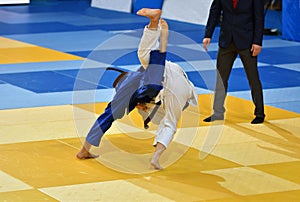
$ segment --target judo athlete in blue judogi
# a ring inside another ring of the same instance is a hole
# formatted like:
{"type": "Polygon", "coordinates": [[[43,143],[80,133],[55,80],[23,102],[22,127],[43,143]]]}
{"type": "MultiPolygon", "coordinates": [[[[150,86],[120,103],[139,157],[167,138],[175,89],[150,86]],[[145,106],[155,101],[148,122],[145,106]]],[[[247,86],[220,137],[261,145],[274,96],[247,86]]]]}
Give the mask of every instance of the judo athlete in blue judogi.
{"type": "MultiPolygon", "coordinates": [[[[151,160],[151,164],[154,169],[162,169],[159,163],[159,159],[172,140],[177,128],[177,124],[181,116],[183,110],[190,104],[197,106],[197,97],[194,86],[189,80],[184,71],[176,64],[166,60],[166,50],[168,39],[168,25],[166,21],[160,18],[161,13],[161,9],[149,9],[145,8],[138,11],[136,14],[147,17],[151,20],[145,28],[138,49],[138,56],[142,66],[135,72],[129,72],[120,79],[116,85],[116,93],[113,99],[107,106],[105,110],[98,118],[90,130],[87,136],[82,148],[77,154],[77,158],[82,159],[99,157],[89,152],[91,146],[99,146],[102,137],[111,126],[114,121],[123,117],[126,113],[130,113],[135,108],[148,112],[152,109],[152,116],[154,111],[153,107],[148,107],[152,104],[157,105],[161,103],[159,110],[163,115],[158,122],[158,128],[153,145],[157,148],[151,160]]],[[[144,121],[148,121],[154,117],[149,117],[144,121]]],[[[147,123],[145,123],[145,128],[147,127],[147,123]]]]}

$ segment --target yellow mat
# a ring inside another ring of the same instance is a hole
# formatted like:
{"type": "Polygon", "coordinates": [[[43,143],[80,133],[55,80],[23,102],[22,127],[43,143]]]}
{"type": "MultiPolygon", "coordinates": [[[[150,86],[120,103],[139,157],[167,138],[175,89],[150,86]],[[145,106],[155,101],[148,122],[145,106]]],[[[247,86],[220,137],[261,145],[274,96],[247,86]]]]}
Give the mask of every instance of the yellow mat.
{"type": "Polygon", "coordinates": [[[85,59],[83,58],[69,54],[54,50],[22,42],[2,37],[0,37],[0,64],[12,64],[16,63],[37,62],[48,62],[53,61],[74,60],[81,60],[85,59]]]}
{"type": "Polygon", "coordinates": [[[82,144],[82,140],[97,117],[105,109],[106,103],[56,106],[5,110],[0,111],[0,201],[207,201],[211,202],[262,201],[299,201],[300,195],[300,115],[295,113],[272,107],[266,106],[266,120],[264,124],[253,125],[249,123],[253,117],[253,104],[249,101],[228,96],[226,104],[227,108],[226,120],[214,123],[205,123],[201,120],[211,113],[211,95],[199,95],[199,107],[189,108],[184,112],[177,134],[161,160],[164,170],[160,171],[153,171],[149,165],[149,160],[154,150],[152,143],[156,128],[153,124],[146,132],[142,127],[141,119],[135,110],[130,116],[116,122],[104,137],[100,147],[93,150],[101,155],[100,159],[92,160],[79,160],[74,157],[82,144]]]}

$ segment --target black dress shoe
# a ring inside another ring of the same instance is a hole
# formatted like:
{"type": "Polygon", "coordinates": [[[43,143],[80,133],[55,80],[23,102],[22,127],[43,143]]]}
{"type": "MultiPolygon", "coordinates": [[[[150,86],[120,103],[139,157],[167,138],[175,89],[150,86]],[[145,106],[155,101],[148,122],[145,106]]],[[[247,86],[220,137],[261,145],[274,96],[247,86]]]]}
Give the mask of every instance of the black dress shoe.
{"type": "Polygon", "coordinates": [[[251,122],[251,124],[259,124],[264,122],[264,117],[255,117],[251,122]]]}
{"type": "Polygon", "coordinates": [[[212,122],[216,120],[224,120],[224,117],[220,117],[213,115],[209,117],[208,117],[203,120],[205,122],[212,122]]]}

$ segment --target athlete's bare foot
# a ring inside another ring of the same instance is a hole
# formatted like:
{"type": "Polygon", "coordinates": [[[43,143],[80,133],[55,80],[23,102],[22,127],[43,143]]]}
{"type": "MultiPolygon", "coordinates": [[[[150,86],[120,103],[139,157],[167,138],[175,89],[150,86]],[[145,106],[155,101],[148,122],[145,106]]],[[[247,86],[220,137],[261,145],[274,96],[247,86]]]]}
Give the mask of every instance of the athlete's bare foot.
{"type": "Polygon", "coordinates": [[[150,21],[147,27],[152,30],[157,30],[159,22],[159,21],[161,14],[161,10],[159,9],[155,9],[144,8],[140,9],[137,13],[137,15],[143,16],[149,18],[150,20],[150,21]]]}
{"type": "Polygon", "coordinates": [[[98,158],[99,156],[100,155],[93,154],[89,152],[84,152],[80,151],[76,156],[77,158],[81,160],[85,159],[98,158]]]}
{"type": "Polygon", "coordinates": [[[154,169],[160,170],[164,169],[160,166],[159,162],[159,159],[162,153],[163,153],[166,148],[164,145],[159,142],[157,142],[156,147],[156,151],[154,153],[152,158],[150,162],[154,169]]]}
{"type": "Polygon", "coordinates": [[[160,33],[160,52],[164,53],[165,51],[166,53],[166,50],[168,42],[168,36],[169,30],[167,22],[163,19],[160,19],[161,32],[160,33]]]}
{"type": "Polygon", "coordinates": [[[152,20],[157,20],[157,22],[160,18],[161,14],[161,9],[153,9],[147,8],[144,8],[140,9],[138,12],[137,10],[137,15],[143,16],[147,17],[152,20]]]}
{"type": "Polygon", "coordinates": [[[159,162],[152,159],[151,162],[150,161],[152,167],[157,170],[161,170],[164,168],[160,166],[159,162]]]}
{"type": "Polygon", "coordinates": [[[92,145],[89,142],[85,141],[82,147],[78,153],[77,153],[76,157],[79,159],[85,159],[96,158],[100,156],[98,155],[96,155],[89,152],[91,148],[92,145]]]}

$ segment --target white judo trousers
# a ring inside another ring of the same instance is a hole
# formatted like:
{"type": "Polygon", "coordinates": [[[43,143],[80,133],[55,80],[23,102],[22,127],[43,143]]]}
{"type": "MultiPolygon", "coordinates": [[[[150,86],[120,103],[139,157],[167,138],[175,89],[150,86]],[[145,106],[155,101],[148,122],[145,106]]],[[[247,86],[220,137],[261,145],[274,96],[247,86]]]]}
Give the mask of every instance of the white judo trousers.
{"type": "MultiPolygon", "coordinates": [[[[186,74],[179,65],[169,61],[166,61],[165,68],[164,76],[163,87],[159,94],[156,98],[156,102],[161,101],[163,114],[160,121],[154,142],[154,146],[158,142],[162,144],[167,148],[172,140],[177,129],[177,124],[181,117],[182,112],[188,103],[192,105],[197,106],[197,95],[195,91],[194,85],[188,79],[186,74]]],[[[146,69],[149,63],[150,55],[151,50],[159,50],[159,44],[160,28],[157,30],[151,30],[145,27],[144,32],[139,45],[138,52],[138,56],[142,66],[146,69]]]]}

